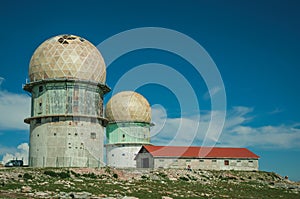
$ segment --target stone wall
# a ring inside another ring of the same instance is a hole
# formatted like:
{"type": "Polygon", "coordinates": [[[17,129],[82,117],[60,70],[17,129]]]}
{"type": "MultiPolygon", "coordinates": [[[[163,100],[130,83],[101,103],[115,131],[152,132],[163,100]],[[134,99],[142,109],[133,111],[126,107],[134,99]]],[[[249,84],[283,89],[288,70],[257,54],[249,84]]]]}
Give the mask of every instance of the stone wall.
{"type": "Polygon", "coordinates": [[[174,158],[155,158],[154,161],[154,168],[187,168],[189,164],[192,169],[219,170],[258,170],[258,160],[256,159],[202,159],[188,159],[178,158],[180,159],[174,158]]]}

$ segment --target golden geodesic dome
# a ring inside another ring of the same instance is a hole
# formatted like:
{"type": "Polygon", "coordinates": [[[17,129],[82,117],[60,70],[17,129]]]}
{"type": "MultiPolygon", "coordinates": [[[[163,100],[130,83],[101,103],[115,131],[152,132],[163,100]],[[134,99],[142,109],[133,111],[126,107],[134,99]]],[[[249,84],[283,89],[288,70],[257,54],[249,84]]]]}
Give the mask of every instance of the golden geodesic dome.
{"type": "Polygon", "coordinates": [[[105,115],[109,122],[145,122],[150,123],[151,121],[151,108],[148,102],[143,96],[138,93],[131,91],[125,91],[118,93],[111,98],[108,102],[106,106],[105,113],[105,115]]]}
{"type": "Polygon", "coordinates": [[[91,43],[85,39],[74,35],[58,35],[47,40],[40,45],[35,51],[30,60],[29,72],[30,82],[46,79],[61,78],[65,78],[85,80],[94,81],[102,83],[105,83],[106,77],[106,67],[102,56],[96,47],[91,43]]]}

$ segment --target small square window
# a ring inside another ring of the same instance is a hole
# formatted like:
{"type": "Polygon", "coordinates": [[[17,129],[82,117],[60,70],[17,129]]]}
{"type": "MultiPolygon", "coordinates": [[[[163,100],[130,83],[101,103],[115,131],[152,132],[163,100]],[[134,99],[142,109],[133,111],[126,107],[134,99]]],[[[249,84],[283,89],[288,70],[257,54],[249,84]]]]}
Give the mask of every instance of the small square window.
{"type": "Polygon", "coordinates": [[[122,156],[125,156],[125,153],[123,153],[122,156]]]}
{"type": "Polygon", "coordinates": [[[54,137],[55,136],[58,134],[54,133],[54,137]]]}
{"type": "Polygon", "coordinates": [[[241,162],[241,160],[237,160],[237,162],[241,162]]]}
{"type": "Polygon", "coordinates": [[[250,163],[253,163],[253,161],[251,160],[247,161],[250,163]]]}
{"type": "Polygon", "coordinates": [[[114,154],[112,154],[112,157],[114,157],[114,154]]]}
{"type": "Polygon", "coordinates": [[[224,160],[224,165],[228,166],[229,164],[229,160],[224,160]]]}
{"type": "Polygon", "coordinates": [[[204,160],[202,159],[200,159],[199,162],[204,162],[204,160]]]}
{"type": "Polygon", "coordinates": [[[36,124],[41,124],[41,118],[37,118],[36,120],[36,124]]]}
{"type": "Polygon", "coordinates": [[[91,139],[96,139],[96,133],[95,132],[91,132],[91,139]]]}
{"type": "Polygon", "coordinates": [[[217,160],[212,160],[212,162],[217,162],[217,160]]]}

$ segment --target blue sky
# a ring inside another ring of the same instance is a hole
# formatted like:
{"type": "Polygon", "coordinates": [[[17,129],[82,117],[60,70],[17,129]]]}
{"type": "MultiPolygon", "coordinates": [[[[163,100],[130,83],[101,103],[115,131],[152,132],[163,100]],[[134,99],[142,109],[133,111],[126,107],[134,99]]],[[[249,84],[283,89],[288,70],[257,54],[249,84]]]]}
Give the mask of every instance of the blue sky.
{"type": "MultiPolygon", "coordinates": [[[[23,148],[18,146],[29,141],[28,127],[23,122],[23,118],[29,115],[29,97],[22,89],[28,74],[28,66],[32,54],[39,44],[50,37],[60,34],[75,34],[83,37],[97,45],[114,35],[127,30],[144,27],[160,27],[174,30],[183,33],[198,42],[209,54],[218,68],[225,86],[227,99],[227,114],[225,126],[217,144],[221,146],[230,146],[247,147],[261,156],[260,169],[277,172],[294,180],[300,180],[300,174],[298,170],[300,166],[299,154],[300,150],[300,80],[299,76],[300,24],[299,1],[171,1],[173,3],[157,1],[68,1],[12,1],[2,1],[0,9],[1,62],[0,79],[0,159],[7,153],[22,153],[23,148]]],[[[114,89],[119,79],[136,67],[148,63],[159,63],[171,67],[184,77],[189,83],[196,96],[200,109],[196,109],[185,102],[186,109],[183,113],[178,96],[170,87],[153,83],[141,85],[137,90],[146,97],[153,107],[153,119],[156,124],[152,140],[154,144],[168,144],[171,138],[177,144],[187,144],[200,145],[211,110],[211,103],[204,80],[186,60],[172,53],[156,49],[141,49],[122,55],[107,68],[107,84],[114,89]],[[198,123],[200,126],[195,135],[189,134],[198,123]],[[178,121],[185,121],[185,125],[178,130],[178,121]],[[174,131],[180,131],[178,139],[174,139],[174,131]],[[201,112],[201,123],[199,123],[198,117],[201,112]],[[192,143],[184,142],[192,138],[192,143]]],[[[192,98],[183,89],[182,93],[187,99],[192,98]]],[[[175,85],[180,89],[183,83],[178,81],[175,85]]],[[[121,89],[131,89],[126,83],[121,89]]],[[[107,94],[105,101],[106,103],[112,94],[107,94]]],[[[171,74],[167,79],[175,80],[171,74]]],[[[161,74],[159,68],[156,74],[161,74]]]]}

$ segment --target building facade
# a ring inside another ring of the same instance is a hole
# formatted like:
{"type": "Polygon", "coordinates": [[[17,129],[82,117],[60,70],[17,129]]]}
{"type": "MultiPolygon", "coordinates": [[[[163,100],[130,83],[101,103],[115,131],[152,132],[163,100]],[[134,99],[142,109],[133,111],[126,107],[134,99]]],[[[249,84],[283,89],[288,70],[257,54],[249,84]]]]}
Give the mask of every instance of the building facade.
{"type": "Polygon", "coordinates": [[[106,155],[107,165],[110,166],[120,168],[136,168],[136,162],[134,159],[140,149],[141,149],[142,145],[150,145],[150,131],[151,113],[151,109],[149,104],[147,100],[141,95],[135,92],[131,91],[123,91],[113,96],[109,101],[106,106],[105,115],[109,122],[107,125],[106,130],[107,141],[106,148],[106,155]]]}
{"type": "Polygon", "coordinates": [[[245,148],[230,148],[208,147],[191,147],[169,146],[143,146],[139,152],[135,159],[137,163],[137,168],[178,168],[182,169],[189,168],[193,169],[216,170],[258,170],[258,162],[259,156],[258,156],[245,148]]]}
{"type": "Polygon", "coordinates": [[[30,82],[24,86],[24,90],[28,91],[31,95],[31,116],[23,120],[30,125],[30,142],[29,165],[33,167],[98,167],[104,165],[103,158],[104,127],[108,121],[103,116],[103,96],[111,90],[105,85],[106,75],[106,67],[103,59],[100,53],[95,46],[88,41],[80,37],[72,35],[59,35],[47,40],[38,47],[31,58],[29,69],[30,82]]]}

